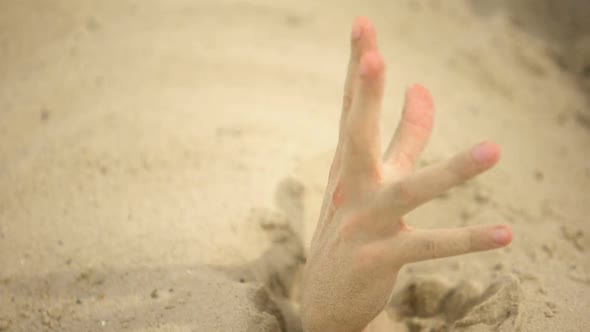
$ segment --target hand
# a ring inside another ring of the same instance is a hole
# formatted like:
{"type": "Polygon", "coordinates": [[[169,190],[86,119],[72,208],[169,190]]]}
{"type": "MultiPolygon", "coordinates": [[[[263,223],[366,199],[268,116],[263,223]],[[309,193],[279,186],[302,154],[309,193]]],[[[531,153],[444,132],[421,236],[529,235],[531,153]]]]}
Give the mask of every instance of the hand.
{"type": "Polygon", "coordinates": [[[487,170],[497,163],[500,153],[499,146],[490,142],[484,142],[443,162],[414,171],[416,161],[426,144],[432,128],[434,110],[431,95],[423,86],[415,85],[407,90],[401,121],[389,146],[382,157],[378,122],[384,88],[384,62],[377,49],[375,31],[368,19],[360,18],[355,21],[351,39],[351,53],[345,86],[339,138],[320,217],[312,242],[303,280],[302,317],[305,332],[361,331],[381,312],[389,301],[398,271],[406,263],[499,248],[511,242],[511,229],[505,225],[490,225],[437,230],[415,229],[405,224],[402,219],[405,214],[453,187],[487,170]]]}

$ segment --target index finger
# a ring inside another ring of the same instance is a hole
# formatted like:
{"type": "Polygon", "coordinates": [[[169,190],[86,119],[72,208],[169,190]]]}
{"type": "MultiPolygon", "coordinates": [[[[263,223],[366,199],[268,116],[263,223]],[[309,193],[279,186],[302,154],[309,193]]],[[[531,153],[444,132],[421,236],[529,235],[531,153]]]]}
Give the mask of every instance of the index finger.
{"type": "Polygon", "coordinates": [[[429,201],[455,186],[487,170],[496,164],[500,156],[500,148],[493,142],[484,142],[467,151],[463,152],[448,160],[422,169],[391,184],[377,196],[376,209],[380,215],[402,216],[420,205],[429,201]]]}
{"type": "Polygon", "coordinates": [[[396,236],[388,240],[392,264],[407,263],[439,258],[454,256],[475,252],[495,249],[503,247],[509,244],[512,240],[512,232],[510,227],[506,225],[479,225],[466,227],[445,229],[414,229],[402,231],[398,236],[402,237],[401,239],[396,236]]]}

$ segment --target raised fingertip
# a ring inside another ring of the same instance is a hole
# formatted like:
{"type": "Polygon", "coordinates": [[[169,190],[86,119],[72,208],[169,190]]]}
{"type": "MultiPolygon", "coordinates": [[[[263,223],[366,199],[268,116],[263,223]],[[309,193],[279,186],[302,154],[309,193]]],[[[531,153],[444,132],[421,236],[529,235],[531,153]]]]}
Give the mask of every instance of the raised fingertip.
{"type": "Polygon", "coordinates": [[[403,120],[420,128],[426,129],[429,133],[433,128],[434,108],[433,99],[429,91],[423,85],[415,84],[408,87],[406,90],[403,120]]]}
{"type": "Polygon", "coordinates": [[[363,55],[361,59],[360,72],[360,76],[365,79],[369,79],[372,78],[377,77],[383,74],[384,70],[384,61],[382,57],[378,51],[371,51],[363,55]]]}
{"type": "Polygon", "coordinates": [[[506,225],[498,225],[491,230],[491,234],[490,235],[492,240],[496,245],[501,246],[505,246],[512,242],[512,231],[510,226],[506,225]]]}
{"type": "Polygon", "coordinates": [[[500,158],[501,151],[499,146],[495,143],[490,141],[485,141],[475,146],[472,150],[472,154],[474,158],[482,167],[487,168],[492,166],[497,163],[500,158]]]}
{"type": "Polygon", "coordinates": [[[425,87],[419,84],[414,84],[409,86],[406,90],[406,97],[409,99],[415,100],[417,101],[426,103],[431,104],[433,99],[431,94],[429,90],[425,87]]]}
{"type": "Polygon", "coordinates": [[[377,49],[376,31],[372,23],[365,17],[359,17],[354,21],[351,33],[351,45],[353,52],[353,57],[358,58],[364,53],[373,50],[377,49]]]}
{"type": "Polygon", "coordinates": [[[425,94],[426,95],[430,95],[430,94],[427,88],[422,85],[418,83],[415,83],[408,86],[407,91],[413,91],[425,94]]]}
{"type": "Polygon", "coordinates": [[[367,17],[361,16],[355,18],[353,25],[351,36],[352,40],[358,40],[365,33],[369,34],[374,34],[374,27],[370,20],[367,17]]]}
{"type": "Polygon", "coordinates": [[[353,25],[351,34],[351,38],[354,42],[360,39],[362,35],[363,29],[363,27],[367,25],[369,22],[367,18],[365,17],[360,16],[355,19],[353,25]]]}

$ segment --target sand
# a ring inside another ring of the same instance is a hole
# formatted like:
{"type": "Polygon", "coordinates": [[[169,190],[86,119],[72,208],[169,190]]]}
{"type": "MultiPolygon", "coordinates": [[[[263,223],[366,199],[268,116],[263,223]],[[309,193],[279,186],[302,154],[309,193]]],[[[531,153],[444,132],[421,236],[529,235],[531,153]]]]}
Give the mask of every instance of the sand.
{"type": "Polygon", "coordinates": [[[423,228],[506,222],[514,228],[514,244],[503,250],[406,266],[401,272],[391,305],[379,319],[387,331],[590,331],[590,222],[590,162],[588,158],[590,138],[590,7],[583,1],[370,1],[185,1],[181,0],[117,1],[23,1],[2,2],[0,6],[0,331],[301,331],[297,316],[300,272],[315,223],[336,138],[350,27],[353,17],[364,14],[374,21],[387,65],[388,84],[383,113],[383,133],[392,133],[399,117],[403,88],[418,81],[432,90],[438,110],[434,134],[421,165],[436,162],[482,139],[496,140],[504,149],[499,167],[410,214],[406,222],[423,228]]]}

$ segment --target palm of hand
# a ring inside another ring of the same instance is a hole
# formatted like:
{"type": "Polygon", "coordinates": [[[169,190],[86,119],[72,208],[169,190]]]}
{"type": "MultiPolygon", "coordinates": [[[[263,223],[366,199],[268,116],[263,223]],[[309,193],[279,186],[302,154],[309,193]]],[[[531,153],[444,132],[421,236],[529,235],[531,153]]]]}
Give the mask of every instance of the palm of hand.
{"type": "Polygon", "coordinates": [[[499,148],[492,142],[482,143],[441,163],[413,172],[413,166],[425,146],[432,127],[434,110],[432,100],[427,90],[419,85],[408,88],[401,121],[393,138],[383,157],[381,153],[378,123],[384,84],[384,63],[377,49],[374,28],[365,18],[358,18],[354,25],[351,44],[351,54],[345,88],[339,140],[331,170],[321,214],[312,242],[305,273],[302,307],[302,318],[306,331],[360,331],[383,310],[390,298],[398,271],[406,263],[503,247],[511,241],[511,232],[508,226],[499,225],[430,230],[413,229],[403,223],[402,217],[411,210],[470,178],[492,167],[499,160],[499,148]]]}

